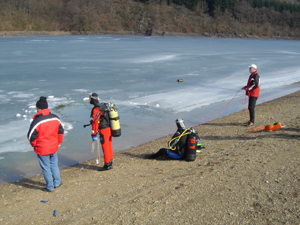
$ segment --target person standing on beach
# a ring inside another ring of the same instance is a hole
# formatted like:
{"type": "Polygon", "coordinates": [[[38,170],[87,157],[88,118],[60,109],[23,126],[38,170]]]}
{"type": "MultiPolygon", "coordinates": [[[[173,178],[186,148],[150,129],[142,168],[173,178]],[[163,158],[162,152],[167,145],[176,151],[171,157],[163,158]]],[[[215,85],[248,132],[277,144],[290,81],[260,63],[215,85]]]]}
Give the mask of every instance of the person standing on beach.
{"type": "Polygon", "coordinates": [[[52,192],[56,188],[62,185],[60,174],[58,166],[58,159],[57,152],[63,140],[64,129],[63,128],[59,117],[54,114],[48,109],[48,105],[46,97],[41,96],[39,100],[37,101],[36,106],[37,113],[35,115],[29,129],[27,136],[30,143],[37,155],[42,171],[44,178],[46,182],[46,191],[52,192]]]}
{"type": "Polygon", "coordinates": [[[89,122],[91,122],[92,128],[92,132],[91,136],[93,141],[97,141],[97,134],[99,130],[100,140],[104,156],[104,167],[99,169],[100,170],[104,169],[105,170],[109,170],[113,168],[112,163],[113,165],[113,159],[112,138],[112,133],[110,125],[110,121],[107,108],[104,103],[99,103],[99,98],[97,93],[91,93],[89,96],[90,105],[91,104],[95,106],[92,109],[90,117],[93,119],[89,122]]]}
{"type": "Polygon", "coordinates": [[[253,65],[249,66],[249,72],[251,73],[248,79],[247,85],[242,88],[242,89],[246,91],[246,95],[248,95],[249,100],[248,104],[248,108],[250,116],[250,120],[247,122],[247,126],[253,126],[255,121],[255,108],[257,100],[259,96],[260,90],[260,77],[257,71],[257,67],[255,64],[251,64],[253,65]]]}

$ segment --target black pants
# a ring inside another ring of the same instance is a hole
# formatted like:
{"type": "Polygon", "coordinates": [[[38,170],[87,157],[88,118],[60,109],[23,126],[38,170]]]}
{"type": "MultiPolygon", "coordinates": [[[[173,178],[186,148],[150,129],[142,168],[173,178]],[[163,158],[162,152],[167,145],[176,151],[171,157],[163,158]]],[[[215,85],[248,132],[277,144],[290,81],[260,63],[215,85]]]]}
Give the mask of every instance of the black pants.
{"type": "Polygon", "coordinates": [[[150,159],[155,159],[159,157],[164,155],[167,156],[168,156],[167,149],[163,148],[161,148],[158,152],[147,157],[150,159]]]}
{"type": "Polygon", "coordinates": [[[249,99],[249,103],[248,107],[250,116],[250,120],[253,124],[254,123],[255,117],[255,108],[258,97],[252,97],[252,95],[249,99]]]}

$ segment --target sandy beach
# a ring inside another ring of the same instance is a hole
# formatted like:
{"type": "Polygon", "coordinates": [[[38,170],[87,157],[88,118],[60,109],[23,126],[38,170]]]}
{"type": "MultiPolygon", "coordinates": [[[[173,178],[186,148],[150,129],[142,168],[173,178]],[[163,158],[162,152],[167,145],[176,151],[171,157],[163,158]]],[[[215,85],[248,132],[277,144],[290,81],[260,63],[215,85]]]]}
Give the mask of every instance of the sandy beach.
{"type": "Polygon", "coordinates": [[[300,91],[256,106],[256,120],[255,127],[271,124],[280,121],[284,127],[276,131],[253,132],[243,125],[247,122],[246,109],[196,127],[202,143],[207,146],[197,156],[196,160],[192,162],[159,159],[155,160],[144,159],[146,154],[155,153],[161,148],[166,147],[171,135],[150,142],[115,154],[113,171],[98,171],[95,159],[61,170],[63,185],[51,193],[42,191],[45,183],[42,175],[0,186],[0,224],[300,224],[300,147],[300,91]],[[56,209],[56,217],[53,216],[56,209]]]}

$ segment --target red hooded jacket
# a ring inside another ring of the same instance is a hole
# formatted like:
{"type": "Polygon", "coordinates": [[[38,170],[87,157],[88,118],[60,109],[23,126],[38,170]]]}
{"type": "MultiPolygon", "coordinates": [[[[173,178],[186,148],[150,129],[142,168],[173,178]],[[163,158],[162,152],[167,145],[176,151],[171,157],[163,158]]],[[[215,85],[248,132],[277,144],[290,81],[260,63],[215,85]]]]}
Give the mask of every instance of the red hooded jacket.
{"type": "Polygon", "coordinates": [[[64,130],[59,119],[56,115],[51,113],[50,109],[43,109],[37,113],[34,117],[29,129],[27,136],[30,143],[34,148],[34,151],[39,155],[48,155],[56,153],[63,140],[64,130]]]}

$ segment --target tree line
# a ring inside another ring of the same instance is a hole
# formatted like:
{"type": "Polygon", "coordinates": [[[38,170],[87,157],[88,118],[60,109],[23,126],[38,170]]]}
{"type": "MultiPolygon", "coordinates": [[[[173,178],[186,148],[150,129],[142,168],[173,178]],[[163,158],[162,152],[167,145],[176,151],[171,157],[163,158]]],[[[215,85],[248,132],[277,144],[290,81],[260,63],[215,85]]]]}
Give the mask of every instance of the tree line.
{"type": "Polygon", "coordinates": [[[300,38],[300,0],[279,1],[263,0],[0,0],[0,31],[74,31],[78,32],[101,31],[129,31],[133,33],[148,34],[170,32],[247,35],[253,35],[270,37],[275,36],[296,37],[300,38]]]}
{"type": "MultiPolygon", "coordinates": [[[[276,11],[282,12],[286,10],[290,11],[291,12],[299,12],[300,10],[300,0],[245,0],[167,0],[167,4],[172,4],[185,5],[188,9],[192,10],[196,10],[198,5],[201,5],[206,4],[207,6],[207,12],[211,14],[212,15],[217,8],[219,8],[223,11],[228,10],[226,9],[234,10],[235,6],[240,3],[243,2],[248,2],[254,8],[260,8],[264,7],[271,8],[273,7],[276,11]]],[[[155,0],[137,0],[137,1],[149,4],[155,2],[155,0]]]]}

